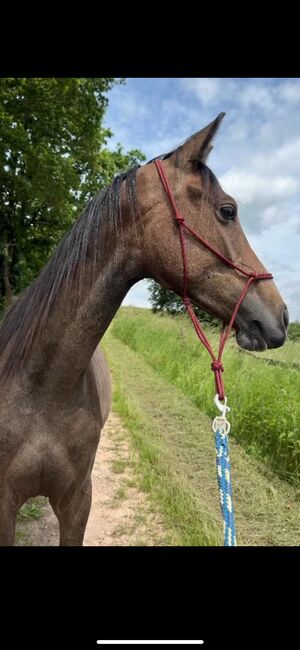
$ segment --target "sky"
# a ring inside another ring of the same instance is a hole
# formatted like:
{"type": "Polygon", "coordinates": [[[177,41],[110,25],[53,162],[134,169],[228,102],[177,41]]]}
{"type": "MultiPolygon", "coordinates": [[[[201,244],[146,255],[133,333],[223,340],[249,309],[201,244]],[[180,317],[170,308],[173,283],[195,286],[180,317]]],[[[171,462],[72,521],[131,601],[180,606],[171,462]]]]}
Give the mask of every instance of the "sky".
{"type": "MultiPolygon", "coordinates": [[[[194,132],[203,128],[221,112],[227,112],[215,139],[214,147],[207,164],[214,172],[225,191],[233,196],[238,203],[240,221],[250,244],[267,269],[273,273],[275,283],[288,306],[291,320],[300,320],[300,78],[129,78],[124,85],[117,85],[108,93],[109,103],[105,123],[114,134],[108,143],[109,148],[114,148],[117,143],[121,143],[126,151],[137,148],[143,151],[147,160],[164,153],[179,145],[194,132]]],[[[150,307],[147,281],[143,280],[135,285],[128,293],[123,304],[150,307]]]]}

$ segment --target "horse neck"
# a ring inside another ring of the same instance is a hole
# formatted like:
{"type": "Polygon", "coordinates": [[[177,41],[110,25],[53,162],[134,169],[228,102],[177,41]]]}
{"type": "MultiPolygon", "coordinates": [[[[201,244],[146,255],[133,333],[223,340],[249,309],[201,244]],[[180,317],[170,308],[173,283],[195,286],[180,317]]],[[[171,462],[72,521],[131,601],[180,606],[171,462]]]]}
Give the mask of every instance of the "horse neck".
{"type": "MultiPolygon", "coordinates": [[[[75,291],[73,296],[72,285],[69,291],[57,304],[52,310],[44,332],[33,348],[26,370],[31,382],[46,384],[47,391],[59,391],[70,390],[87,368],[99,343],[130,287],[143,276],[139,272],[139,265],[135,255],[134,234],[131,227],[127,224],[126,231],[121,234],[111,228],[106,229],[99,240],[100,252],[95,258],[99,260],[94,276],[94,281],[89,284],[85,283],[85,270],[82,273],[83,296],[74,310],[75,291]]],[[[88,264],[86,270],[88,276],[88,264]]]]}

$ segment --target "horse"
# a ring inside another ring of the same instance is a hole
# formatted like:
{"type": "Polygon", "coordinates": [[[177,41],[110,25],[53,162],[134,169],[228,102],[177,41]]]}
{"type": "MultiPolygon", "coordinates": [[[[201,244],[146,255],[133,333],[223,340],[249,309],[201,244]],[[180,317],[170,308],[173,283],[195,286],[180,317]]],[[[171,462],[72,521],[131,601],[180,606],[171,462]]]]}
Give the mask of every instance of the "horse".
{"type": "MultiPolygon", "coordinates": [[[[58,520],[61,546],[82,546],[92,498],[91,474],[101,432],[111,407],[111,382],[109,369],[99,343],[130,288],[141,279],[150,278],[179,295],[183,294],[182,260],[178,228],[173,218],[172,209],[159,177],[155,160],[159,160],[171,187],[177,204],[189,225],[223,254],[246,271],[264,273],[265,269],[248,243],[239,221],[237,202],[222,189],[217,179],[206,163],[216,133],[223,118],[222,114],[172,151],[115,177],[110,185],[91,200],[35,280],[18,298],[6,314],[0,329],[0,546],[14,546],[17,511],[29,498],[41,495],[47,497],[58,520]]],[[[190,301],[227,323],[245,283],[245,277],[228,266],[193,238],[186,235],[186,248],[189,270],[188,296],[190,301]]],[[[260,350],[282,346],[285,340],[288,322],[288,312],[273,280],[251,284],[235,318],[234,327],[238,344],[245,349],[260,350]]]]}

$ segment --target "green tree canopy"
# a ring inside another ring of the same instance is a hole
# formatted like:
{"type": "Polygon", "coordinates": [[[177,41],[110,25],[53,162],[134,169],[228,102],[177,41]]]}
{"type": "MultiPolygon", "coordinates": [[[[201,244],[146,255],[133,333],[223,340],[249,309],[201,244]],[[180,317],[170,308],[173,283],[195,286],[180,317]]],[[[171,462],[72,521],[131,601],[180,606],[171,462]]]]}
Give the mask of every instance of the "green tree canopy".
{"type": "MultiPolygon", "coordinates": [[[[173,292],[162,287],[152,279],[149,282],[150,299],[152,306],[152,310],[155,312],[162,311],[174,315],[182,313],[186,311],[184,306],[180,297],[173,292]]],[[[219,321],[203,310],[196,306],[193,306],[195,313],[201,322],[207,322],[213,325],[218,325],[219,321]]]]}
{"type": "Polygon", "coordinates": [[[117,81],[111,78],[1,78],[0,83],[0,301],[10,302],[13,293],[22,290],[35,276],[46,261],[55,246],[69,228],[87,201],[110,182],[116,173],[126,169],[144,159],[143,153],[135,149],[125,154],[120,144],[114,152],[105,147],[113,132],[103,126],[103,120],[108,102],[107,93],[117,81]]]}

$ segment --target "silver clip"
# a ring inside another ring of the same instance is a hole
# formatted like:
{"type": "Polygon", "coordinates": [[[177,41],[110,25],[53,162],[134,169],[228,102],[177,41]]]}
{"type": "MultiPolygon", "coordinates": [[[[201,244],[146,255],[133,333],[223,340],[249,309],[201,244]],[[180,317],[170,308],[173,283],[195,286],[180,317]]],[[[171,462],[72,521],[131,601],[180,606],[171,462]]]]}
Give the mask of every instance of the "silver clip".
{"type": "Polygon", "coordinates": [[[216,432],[218,429],[222,433],[227,435],[230,431],[231,425],[227,419],[226,414],[230,411],[230,407],[227,406],[227,396],[224,397],[224,403],[220,402],[218,394],[216,394],[214,398],[214,402],[217,407],[221,413],[221,416],[216,416],[212,424],[213,431],[216,432]]]}

